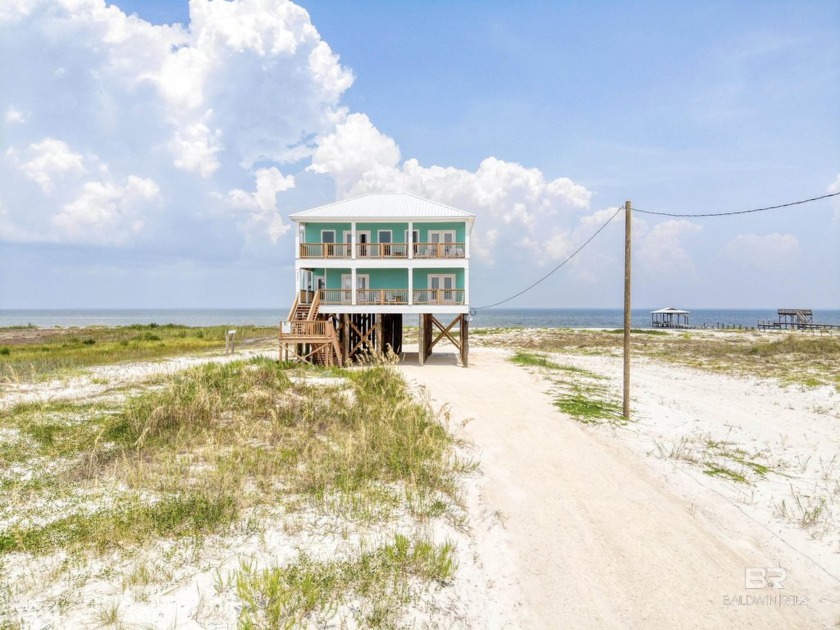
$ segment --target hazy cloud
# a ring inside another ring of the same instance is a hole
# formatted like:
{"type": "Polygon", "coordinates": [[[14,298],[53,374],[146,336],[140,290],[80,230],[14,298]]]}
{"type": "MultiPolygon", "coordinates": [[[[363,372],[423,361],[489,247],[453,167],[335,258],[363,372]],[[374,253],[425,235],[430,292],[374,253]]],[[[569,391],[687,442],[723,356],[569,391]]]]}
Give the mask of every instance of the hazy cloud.
{"type": "Polygon", "coordinates": [[[85,172],[82,155],[72,151],[66,143],[52,138],[47,138],[39,143],[32,143],[20,156],[15,149],[11,148],[7,150],[6,154],[20,169],[26,176],[40,186],[45,195],[49,195],[54,187],[54,178],[69,174],[80,174],[85,172]]]}
{"type": "Polygon", "coordinates": [[[17,110],[10,106],[6,111],[4,116],[4,120],[7,125],[21,124],[25,123],[26,119],[25,115],[21,111],[17,110]]]}
{"type": "Polygon", "coordinates": [[[131,236],[140,232],[144,226],[144,216],[151,205],[157,205],[161,200],[159,187],[154,181],[133,176],[129,176],[125,184],[119,185],[112,182],[93,181],[85,183],[78,198],[62,207],[61,211],[52,218],[51,222],[56,229],[54,233],[59,241],[65,242],[118,245],[126,242],[131,236]]]}
{"type": "Polygon", "coordinates": [[[746,234],[737,236],[723,247],[722,252],[727,259],[734,263],[743,267],[764,270],[778,269],[791,264],[798,257],[800,249],[798,240],[793,234],[784,234],[775,233],[766,235],[746,234]]]}
{"type": "Polygon", "coordinates": [[[686,273],[694,270],[694,262],[685,247],[684,242],[686,238],[701,231],[703,227],[686,220],[667,220],[655,225],[644,233],[638,240],[638,259],[643,267],[664,276],[686,273]]]}

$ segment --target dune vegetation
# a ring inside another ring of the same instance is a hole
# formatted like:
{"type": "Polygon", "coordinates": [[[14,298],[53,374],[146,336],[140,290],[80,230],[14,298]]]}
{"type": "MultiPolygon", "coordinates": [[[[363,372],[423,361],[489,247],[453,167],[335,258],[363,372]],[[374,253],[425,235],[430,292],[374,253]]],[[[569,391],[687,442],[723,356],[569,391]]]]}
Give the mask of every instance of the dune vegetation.
{"type": "MultiPolygon", "coordinates": [[[[410,610],[423,605],[428,592],[449,582],[457,568],[452,542],[430,535],[436,523],[457,528],[463,519],[458,479],[474,465],[459,458],[445,419],[411,394],[399,373],[386,363],[346,369],[302,367],[259,357],[222,363],[208,363],[118,391],[104,398],[19,403],[3,410],[0,425],[0,485],[4,498],[0,511],[0,627],[19,627],[23,602],[37,602],[57,625],[94,622],[120,628],[126,610],[186,583],[213,568],[215,592],[224,594],[231,606],[217,614],[246,628],[296,627],[331,618],[350,620],[362,627],[392,627],[410,610]],[[87,588],[103,581],[119,585],[117,602],[89,611],[87,588]],[[212,563],[220,548],[236,561],[212,563]],[[282,537],[280,560],[269,540],[282,537]]],[[[210,335],[190,331],[182,338],[174,328],[166,338],[197,346],[210,335]]],[[[109,348],[129,331],[96,334],[94,347],[109,348]]]]}

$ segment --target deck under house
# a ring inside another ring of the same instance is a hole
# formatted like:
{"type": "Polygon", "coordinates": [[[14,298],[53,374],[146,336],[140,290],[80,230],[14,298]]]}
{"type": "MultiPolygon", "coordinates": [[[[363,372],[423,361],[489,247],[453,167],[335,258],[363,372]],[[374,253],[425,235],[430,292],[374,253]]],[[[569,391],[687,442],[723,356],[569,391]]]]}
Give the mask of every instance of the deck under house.
{"type": "Polygon", "coordinates": [[[470,236],[475,215],[409,194],[369,194],[294,214],[290,217],[295,223],[295,300],[287,320],[281,323],[280,338],[282,352],[311,362],[343,364],[361,353],[391,350],[402,353],[403,318],[415,316],[419,326],[419,360],[422,365],[439,341],[446,338],[456,346],[463,365],[468,366],[468,333],[470,236]]]}

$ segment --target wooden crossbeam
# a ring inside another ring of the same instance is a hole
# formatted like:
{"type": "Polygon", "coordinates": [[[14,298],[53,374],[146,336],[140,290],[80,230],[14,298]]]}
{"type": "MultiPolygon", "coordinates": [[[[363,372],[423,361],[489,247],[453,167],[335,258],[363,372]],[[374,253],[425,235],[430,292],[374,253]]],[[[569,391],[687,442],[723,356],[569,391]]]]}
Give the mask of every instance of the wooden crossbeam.
{"type": "Polygon", "coordinates": [[[432,315],[430,317],[432,324],[436,326],[441,331],[433,341],[430,346],[430,350],[432,348],[445,336],[454,344],[459,351],[461,347],[460,342],[455,339],[449,332],[454,326],[454,325],[460,321],[460,316],[456,317],[446,328],[432,315]]]}
{"type": "Polygon", "coordinates": [[[328,356],[331,363],[332,351],[333,349],[331,341],[327,341],[320,343],[316,343],[310,344],[312,348],[310,352],[304,355],[298,354],[298,358],[309,363],[313,363],[309,359],[320,352],[324,352],[323,351],[325,347],[328,351],[328,356]]]}
{"type": "Polygon", "coordinates": [[[349,321],[350,326],[356,333],[359,336],[360,340],[352,349],[350,352],[351,356],[366,343],[370,346],[372,346],[372,343],[369,338],[375,329],[375,327],[369,328],[367,332],[363,334],[356,326],[352,321],[349,321]]]}

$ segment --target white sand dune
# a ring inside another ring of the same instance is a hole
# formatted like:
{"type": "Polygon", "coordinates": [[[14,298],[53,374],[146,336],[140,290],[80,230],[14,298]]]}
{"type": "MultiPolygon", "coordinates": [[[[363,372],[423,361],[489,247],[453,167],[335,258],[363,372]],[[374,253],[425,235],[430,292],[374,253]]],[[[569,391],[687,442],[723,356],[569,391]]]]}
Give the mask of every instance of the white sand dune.
{"type": "MultiPolygon", "coordinates": [[[[781,458],[805,460],[818,443],[827,457],[838,452],[838,395],[834,390],[804,391],[644,361],[634,364],[634,423],[625,428],[584,426],[558,411],[547,392],[552,384],[536,372],[508,363],[505,350],[472,349],[470,369],[459,368],[444,356],[422,368],[405,363],[401,368],[407,377],[426,388],[435,405],[448,404],[453,420],[468,420],[459,433],[477,447],[483,476],[469,501],[473,525],[473,549],[463,550],[462,599],[473,611],[474,627],[587,628],[797,628],[835,627],[840,617],[840,561],[835,547],[773,517],[763,499],[741,500],[735,483],[702,474],[696,466],[654,456],[654,442],[693,432],[720,433],[720,437],[752,439],[770,448],[780,435],[788,435],[781,458]],[[785,569],[784,588],[745,589],[746,569],[785,569]],[[482,573],[488,586],[489,601],[472,600],[468,584],[480,582],[482,573]],[[468,553],[478,553],[471,569],[468,553]],[[823,413],[807,412],[817,404],[823,413]]],[[[612,386],[620,393],[621,359],[613,357],[562,357],[563,361],[613,377],[612,386]]],[[[768,482],[785,482],[783,475],[770,473],[768,482]]]]}
{"type": "MultiPolygon", "coordinates": [[[[469,518],[465,532],[440,531],[440,536],[456,538],[460,565],[454,585],[436,593],[448,619],[465,628],[833,628],[840,622],[840,504],[840,394],[833,388],[782,387],[774,381],[731,377],[641,359],[633,363],[633,422],[627,426],[583,425],[559,411],[552,402],[552,374],[513,365],[504,349],[473,348],[469,370],[456,366],[454,356],[436,356],[422,369],[410,358],[399,367],[410,381],[425,389],[436,407],[447,407],[453,426],[481,467],[468,481],[465,499],[469,518]],[[703,474],[702,468],[681,458],[663,457],[655,445],[683,445],[687,452],[709,440],[724,442],[766,464],[770,472],[745,484],[703,474]],[[825,499],[819,524],[805,528],[778,512],[784,499],[795,517],[794,498],[807,502],[825,499]],[[745,572],[750,568],[784,570],[783,588],[746,589],[745,572]]],[[[203,362],[246,357],[239,353],[233,357],[221,355],[97,368],[68,382],[7,385],[0,406],[26,401],[106,396],[117,387],[203,362]]],[[[156,593],[145,609],[120,592],[127,619],[178,618],[177,627],[199,627],[190,613],[202,608],[202,590],[212,592],[212,572],[205,563],[164,593],[156,593]]],[[[604,375],[615,396],[621,392],[621,360],[614,356],[554,356],[556,361],[604,375]]],[[[55,619],[45,594],[27,608],[27,618],[37,627],[55,619]]],[[[210,599],[220,609],[218,618],[201,627],[228,627],[235,623],[236,603],[210,599]]],[[[63,621],[89,619],[89,613],[79,609],[63,621]]],[[[83,601],[91,601],[98,585],[85,586],[83,601]]],[[[266,532],[267,539],[284,539],[281,529],[266,532]]],[[[417,618],[418,628],[435,620],[417,618]]]]}

